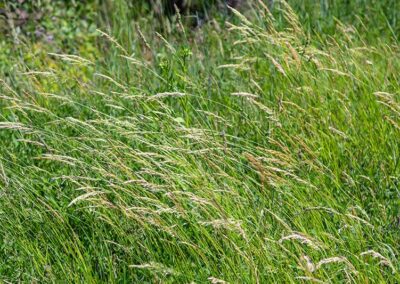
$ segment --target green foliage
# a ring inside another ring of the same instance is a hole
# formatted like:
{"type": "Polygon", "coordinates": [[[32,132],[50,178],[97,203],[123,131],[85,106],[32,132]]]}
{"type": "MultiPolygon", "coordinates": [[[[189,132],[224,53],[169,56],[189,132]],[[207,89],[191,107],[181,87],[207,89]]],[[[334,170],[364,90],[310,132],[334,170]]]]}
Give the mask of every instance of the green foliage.
{"type": "Polygon", "coordinates": [[[355,26],[358,31],[369,35],[365,38],[373,42],[378,38],[394,38],[398,41],[398,36],[400,32],[400,2],[396,0],[389,0],[385,1],[375,0],[357,0],[353,1],[345,0],[330,0],[314,1],[310,0],[300,1],[293,0],[288,1],[299,16],[305,28],[313,31],[319,34],[333,34],[338,21],[355,26]]]}
{"type": "Polygon", "coordinates": [[[370,9],[343,1],[321,2],[321,6],[311,6],[312,2],[291,1],[295,10],[283,2],[276,2],[270,12],[258,1],[242,13],[234,11],[228,18],[217,16],[193,31],[177,15],[169,19],[171,33],[154,33],[159,20],[150,16],[139,19],[131,15],[146,8],[144,2],[114,1],[72,3],[74,11],[99,11],[88,15],[89,23],[78,32],[83,15],[74,13],[63,20],[68,2],[57,2],[60,17],[47,30],[54,31],[55,39],[50,43],[18,33],[19,44],[9,37],[1,42],[0,121],[0,281],[8,282],[207,283],[305,283],[309,282],[396,283],[400,281],[399,248],[400,115],[399,46],[393,34],[397,29],[396,13],[387,9],[398,4],[390,1],[370,9]],[[65,32],[55,29],[64,22],[72,36],[65,41],[65,32]],[[379,40],[374,36],[381,31],[379,40]]]}

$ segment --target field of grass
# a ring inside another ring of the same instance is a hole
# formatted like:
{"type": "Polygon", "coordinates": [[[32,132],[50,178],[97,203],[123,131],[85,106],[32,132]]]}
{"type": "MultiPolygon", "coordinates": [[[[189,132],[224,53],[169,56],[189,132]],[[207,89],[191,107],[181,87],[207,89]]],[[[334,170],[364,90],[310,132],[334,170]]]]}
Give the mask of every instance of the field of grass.
{"type": "Polygon", "coordinates": [[[186,23],[189,17],[179,14],[172,17],[168,27],[160,28],[156,16],[138,17],[125,0],[103,2],[113,6],[112,13],[104,16],[104,6],[93,3],[95,19],[91,24],[78,24],[83,36],[64,38],[63,29],[52,44],[24,37],[17,44],[15,32],[0,39],[0,283],[280,283],[400,283],[400,46],[398,42],[400,5],[397,1],[344,1],[277,1],[251,1],[250,7],[212,16],[197,29],[186,23]]]}

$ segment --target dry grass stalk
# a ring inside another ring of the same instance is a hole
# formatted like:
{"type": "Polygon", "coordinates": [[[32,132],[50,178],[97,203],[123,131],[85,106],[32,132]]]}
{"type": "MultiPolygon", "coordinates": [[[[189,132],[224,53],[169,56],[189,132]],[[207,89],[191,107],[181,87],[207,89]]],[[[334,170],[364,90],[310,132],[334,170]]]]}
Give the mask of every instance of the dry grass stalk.
{"type": "Polygon", "coordinates": [[[220,279],[213,277],[209,277],[208,279],[211,283],[212,284],[229,284],[229,283],[221,279],[220,279]]]}
{"type": "Polygon", "coordinates": [[[127,55],[128,54],[127,50],[120,45],[117,40],[110,35],[104,32],[99,29],[96,29],[96,31],[100,33],[100,34],[106,38],[111,42],[120,50],[125,54],[127,55]]]}
{"type": "Polygon", "coordinates": [[[359,255],[362,256],[372,256],[372,257],[380,260],[379,263],[380,264],[391,268],[393,273],[397,272],[393,264],[390,260],[379,253],[373,250],[369,250],[364,252],[363,252],[359,255]]]}
{"type": "Polygon", "coordinates": [[[307,281],[315,283],[324,284],[328,282],[325,282],[316,278],[312,277],[304,276],[299,276],[297,277],[296,278],[296,279],[303,280],[303,281],[307,281]]]}
{"type": "Polygon", "coordinates": [[[400,125],[392,119],[390,117],[386,116],[384,116],[385,119],[391,123],[389,124],[392,124],[395,128],[396,129],[400,131],[400,125]]]}
{"type": "Polygon", "coordinates": [[[228,64],[220,65],[216,68],[221,69],[225,68],[228,69],[235,69],[245,71],[249,70],[251,69],[247,66],[246,66],[242,63],[238,64],[228,64]]]}
{"type": "Polygon", "coordinates": [[[350,138],[343,132],[331,126],[330,125],[329,130],[332,132],[338,135],[347,140],[348,139],[350,138]]]}
{"type": "Polygon", "coordinates": [[[248,239],[247,238],[246,234],[241,225],[241,221],[232,219],[215,219],[217,220],[199,222],[199,224],[206,226],[210,226],[217,230],[222,228],[228,230],[235,231],[241,235],[246,241],[248,239]]]}
{"type": "Polygon", "coordinates": [[[155,33],[157,37],[158,37],[165,43],[167,47],[172,53],[176,53],[176,49],[160,34],[157,32],[155,33]]]}
{"type": "Polygon", "coordinates": [[[112,83],[125,91],[127,91],[127,88],[123,85],[119,83],[109,76],[103,74],[97,73],[95,73],[94,76],[97,76],[105,79],[111,82],[112,83]]]}
{"type": "Polygon", "coordinates": [[[146,269],[152,271],[156,273],[160,273],[166,275],[171,275],[175,273],[173,269],[169,268],[164,265],[160,263],[154,262],[150,262],[148,263],[136,265],[129,265],[130,268],[142,269],[146,269]]]}
{"type": "Polygon", "coordinates": [[[13,130],[26,131],[33,130],[30,128],[25,126],[24,124],[15,122],[0,122],[0,130],[2,129],[13,130]]]}
{"type": "Polygon", "coordinates": [[[314,249],[319,249],[319,245],[315,244],[315,242],[309,238],[302,234],[298,233],[295,232],[295,233],[282,237],[279,241],[279,243],[283,243],[283,241],[290,240],[296,240],[303,244],[309,246],[314,249]]]}
{"type": "Polygon", "coordinates": [[[259,96],[257,95],[245,92],[235,92],[230,94],[233,96],[243,97],[250,98],[258,98],[259,96]]]}
{"type": "Polygon", "coordinates": [[[304,266],[305,270],[311,273],[315,271],[315,266],[310,257],[306,255],[302,255],[300,258],[301,263],[302,261],[302,266],[304,266]]]}
{"type": "Polygon", "coordinates": [[[349,213],[344,215],[350,218],[358,221],[365,225],[366,225],[371,228],[374,228],[374,226],[367,221],[359,217],[349,213]]]}
{"type": "Polygon", "coordinates": [[[44,159],[48,160],[61,162],[71,166],[76,166],[79,162],[80,161],[72,157],[62,155],[50,154],[45,154],[41,156],[36,159],[44,159]]]}
{"type": "Polygon", "coordinates": [[[144,44],[147,49],[147,50],[151,51],[152,50],[144,35],[141,30],[139,26],[140,25],[136,25],[136,28],[140,37],[144,44]]]}
{"type": "Polygon", "coordinates": [[[163,93],[158,93],[155,95],[148,97],[148,100],[155,100],[164,98],[169,97],[183,97],[187,95],[185,93],[177,92],[165,92],[163,93]]]}
{"type": "Polygon", "coordinates": [[[273,120],[277,120],[274,118],[274,114],[273,110],[272,110],[263,104],[250,97],[247,97],[247,100],[251,103],[257,106],[258,107],[270,116],[271,116],[273,120]]]}
{"type": "Polygon", "coordinates": [[[256,159],[252,154],[248,153],[244,153],[244,155],[246,158],[255,169],[257,170],[262,187],[264,187],[266,182],[265,175],[265,169],[261,162],[256,159]]]}
{"type": "Polygon", "coordinates": [[[351,77],[351,75],[342,71],[336,69],[328,68],[319,68],[320,71],[328,71],[340,76],[351,77]]]}
{"type": "Polygon", "coordinates": [[[298,53],[295,49],[290,43],[291,42],[286,42],[286,44],[292,56],[296,63],[298,69],[299,68],[301,67],[301,61],[300,57],[298,53]]]}
{"type": "Polygon", "coordinates": [[[68,205],[68,207],[69,207],[82,200],[86,200],[90,197],[96,196],[97,195],[104,194],[104,192],[98,191],[92,191],[87,193],[86,193],[77,197],[71,201],[68,205]]]}
{"type": "Polygon", "coordinates": [[[344,263],[348,266],[347,267],[351,269],[351,271],[356,272],[356,271],[353,265],[349,262],[347,258],[343,256],[338,256],[340,257],[332,257],[324,259],[323,259],[316,264],[315,269],[316,270],[320,269],[321,267],[327,264],[336,263],[344,263]]]}
{"type": "Polygon", "coordinates": [[[0,177],[1,177],[3,181],[6,186],[9,184],[9,180],[5,172],[3,164],[1,160],[0,161],[0,177]]]}
{"type": "Polygon", "coordinates": [[[282,75],[286,76],[286,73],[284,69],[280,63],[270,55],[265,53],[265,56],[270,59],[273,64],[276,68],[282,75]]]}
{"type": "Polygon", "coordinates": [[[95,64],[89,60],[84,58],[77,55],[63,54],[51,53],[47,53],[50,55],[61,59],[61,60],[73,63],[80,64],[95,64]]]}

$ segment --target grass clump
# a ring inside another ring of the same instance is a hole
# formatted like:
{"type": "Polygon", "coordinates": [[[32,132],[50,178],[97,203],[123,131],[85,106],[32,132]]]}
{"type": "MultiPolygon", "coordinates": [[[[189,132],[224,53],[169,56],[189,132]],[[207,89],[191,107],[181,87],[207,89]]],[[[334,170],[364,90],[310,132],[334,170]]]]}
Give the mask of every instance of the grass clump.
{"type": "Polygon", "coordinates": [[[233,9],[231,22],[223,25],[216,20],[193,32],[181,31],[167,38],[138,28],[139,34],[126,33],[124,39],[130,46],[119,42],[116,37],[99,30],[103,58],[89,58],[56,52],[40,55],[42,59],[16,58],[11,72],[1,80],[0,117],[0,275],[2,281],[79,282],[208,282],[212,283],[373,282],[396,282],[400,280],[398,256],[399,226],[398,195],[400,142],[399,46],[394,40],[385,38],[372,44],[355,28],[338,22],[334,36],[323,38],[306,30],[297,15],[287,3],[281,2],[280,11],[271,11],[259,0],[245,15],[233,9]]]}

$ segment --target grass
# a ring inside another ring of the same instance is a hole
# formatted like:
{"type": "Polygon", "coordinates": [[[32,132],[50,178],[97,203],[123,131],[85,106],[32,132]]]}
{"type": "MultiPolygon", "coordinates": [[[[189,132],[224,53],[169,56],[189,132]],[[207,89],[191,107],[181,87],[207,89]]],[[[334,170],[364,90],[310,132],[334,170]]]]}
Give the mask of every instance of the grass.
{"type": "Polygon", "coordinates": [[[114,23],[115,32],[98,31],[98,51],[69,55],[58,51],[39,48],[29,42],[17,49],[0,86],[0,282],[59,282],[264,283],[366,283],[399,282],[399,207],[400,157],[399,46],[387,24],[350,26],[337,20],[330,34],[311,29],[284,1],[271,14],[262,2],[256,2],[243,14],[233,9],[229,24],[215,18],[193,32],[178,21],[173,33],[165,36],[151,32],[151,18],[141,19],[137,25],[121,27],[114,23]],[[388,31],[379,38],[373,37],[380,28],[388,31]]]}

